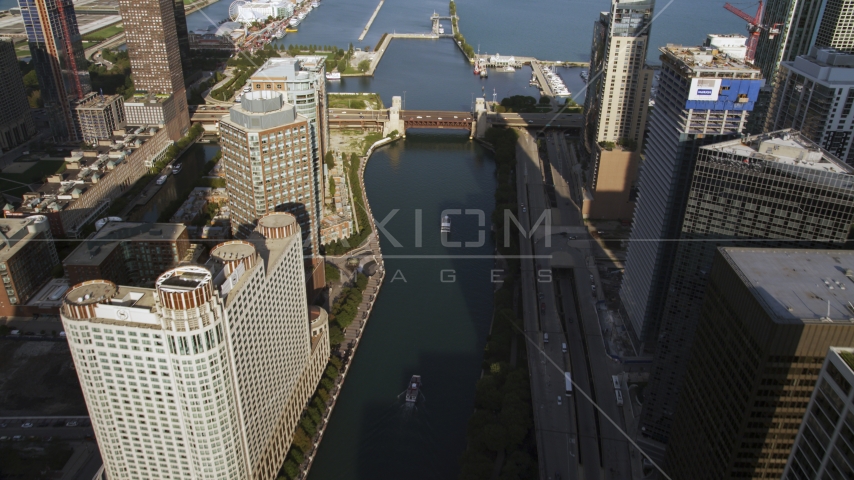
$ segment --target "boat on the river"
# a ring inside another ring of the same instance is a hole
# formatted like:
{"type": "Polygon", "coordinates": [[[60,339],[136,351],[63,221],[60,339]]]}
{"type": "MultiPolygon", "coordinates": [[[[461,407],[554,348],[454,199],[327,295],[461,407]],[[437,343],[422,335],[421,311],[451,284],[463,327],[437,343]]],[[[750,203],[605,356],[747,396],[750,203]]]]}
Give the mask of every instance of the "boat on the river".
{"type": "Polygon", "coordinates": [[[480,74],[479,74],[481,78],[487,78],[488,76],[488,68],[484,66],[480,71],[480,74]]]}
{"type": "Polygon", "coordinates": [[[163,175],[156,180],[156,184],[158,185],[162,185],[168,180],[168,176],[167,175],[163,175]]]}
{"type": "Polygon", "coordinates": [[[319,1],[315,0],[310,3],[312,4],[310,4],[312,8],[317,8],[319,5],[319,1]]]}
{"type": "Polygon", "coordinates": [[[332,72],[330,73],[326,73],[326,80],[331,81],[340,80],[342,75],[338,72],[332,72]]]}
{"type": "Polygon", "coordinates": [[[439,24],[438,31],[439,34],[444,34],[444,28],[442,24],[439,24]]]}
{"type": "Polygon", "coordinates": [[[443,233],[450,233],[451,225],[450,219],[449,216],[445,215],[442,219],[440,228],[440,232],[443,233]]]}
{"type": "Polygon", "coordinates": [[[179,164],[174,165],[172,169],[172,174],[177,174],[181,172],[182,168],[182,164],[181,163],[177,163],[179,164]]]}
{"type": "Polygon", "coordinates": [[[296,27],[301,23],[301,19],[300,18],[295,16],[290,19],[288,23],[291,27],[296,27]]]}
{"type": "Polygon", "coordinates": [[[417,401],[421,385],[421,379],[420,375],[413,375],[410,380],[409,385],[406,391],[405,399],[407,403],[416,403],[417,401]]]}
{"type": "Polygon", "coordinates": [[[502,72],[504,72],[515,73],[516,69],[514,67],[510,66],[506,66],[499,70],[502,72]]]}

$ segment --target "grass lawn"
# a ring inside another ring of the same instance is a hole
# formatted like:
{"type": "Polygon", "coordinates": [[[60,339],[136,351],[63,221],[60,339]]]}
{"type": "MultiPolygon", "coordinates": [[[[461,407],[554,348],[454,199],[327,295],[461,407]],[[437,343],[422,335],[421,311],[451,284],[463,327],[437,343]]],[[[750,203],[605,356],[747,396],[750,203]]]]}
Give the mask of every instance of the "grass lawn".
{"type": "Polygon", "coordinates": [[[85,41],[102,41],[123,32],[123,27],[120,23],[115,25],[109,26],[84,35],[82,38],[85,41]]]}
{"type": "Polygon", "coordinates": [[[328,104],[329,108],[350,108],[362,110],[367,109],[365,104],[370,105],[370,109],[377,110],[384,108],[382,101],[377,94],[369,93],[354,95],[348,95],[328,94],[328,104]]]}
{"type": "Polygon", "coordinates": [[[23,193],[31,190],[25,185],[21,185],[21,183],[29,184],[41,182],[42,178],[65,170],[65,164],[64,160],[38,160],[34,165],[22,173],[5,173],[0,174],[0,192],[18,197],[23,193]]]}

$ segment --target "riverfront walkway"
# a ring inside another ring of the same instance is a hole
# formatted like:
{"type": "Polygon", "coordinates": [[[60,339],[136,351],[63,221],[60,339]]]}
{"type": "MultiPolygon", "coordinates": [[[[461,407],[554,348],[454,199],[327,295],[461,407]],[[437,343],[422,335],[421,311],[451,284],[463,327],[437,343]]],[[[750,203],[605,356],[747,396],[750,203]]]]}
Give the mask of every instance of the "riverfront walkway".
{"type": "Polygon", "coordinates": [[[345,341],[338,347],[337,355],[343,359],[343,364],[337,384],[330,393],[331,397],[328,408],[319,428],[311,453],[305,461],[303,470],[297,478],[302,480],[307,477],[316,456],[317,450],[328,426],[328,420],[331,416],[345,382],[362,334],[370,317],[370,313],[380,291],[385,274],[385,269],[377,232],[375,220],[368,201],[363,178],[365,166],[375,147],[390,143],[385,139],[374,144],[360,160],[358,177],[362,191],[363,202],[366,207],[369,220],[373,232],[364,243],[345,255],[334,259],[340,261],[354,255],[362,257],[371,256],[378,266],[376,273],[368,278],[368,284],[364,292],[362,301],[358,307],[355,319],[344,331],[345,341]]]}

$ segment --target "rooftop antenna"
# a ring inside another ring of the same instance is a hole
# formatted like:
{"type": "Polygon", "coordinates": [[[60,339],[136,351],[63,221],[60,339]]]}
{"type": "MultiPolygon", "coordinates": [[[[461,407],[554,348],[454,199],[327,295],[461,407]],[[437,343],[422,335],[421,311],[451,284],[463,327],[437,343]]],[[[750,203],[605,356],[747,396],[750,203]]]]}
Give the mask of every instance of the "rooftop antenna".
{"type": "Polygon", "coordinates": [[[496,104],[497,102],[497,94],[495,88],[493,91],[493,104],[496,104]]]}

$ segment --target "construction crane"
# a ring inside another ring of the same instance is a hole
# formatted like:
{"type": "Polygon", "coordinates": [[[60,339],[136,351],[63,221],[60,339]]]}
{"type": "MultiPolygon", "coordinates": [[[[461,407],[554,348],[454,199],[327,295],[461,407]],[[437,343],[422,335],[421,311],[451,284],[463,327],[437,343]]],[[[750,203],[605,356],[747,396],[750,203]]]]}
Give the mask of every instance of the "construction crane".
{"type": "Polygon", "coordinates": [[[729,3],[724,4],[724,8],[738,16],[748,23],[747,28],[749,35],[747,43],[747,50],[745,58],[748,62],[753,62],[760,34],[763,30],[768,31],[768,38],[773,39],[776,35],[780,33],[780,23],[777,23],[770,27],[761,23],[763,10],[763,4],[760,0],[757,11],[753,17],[729,3]]]}

